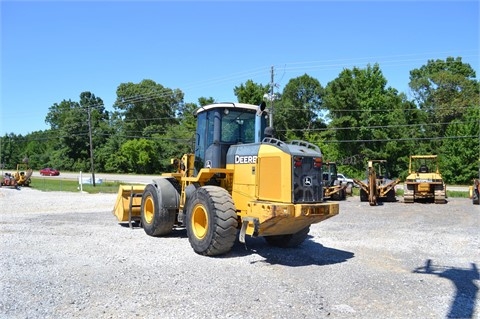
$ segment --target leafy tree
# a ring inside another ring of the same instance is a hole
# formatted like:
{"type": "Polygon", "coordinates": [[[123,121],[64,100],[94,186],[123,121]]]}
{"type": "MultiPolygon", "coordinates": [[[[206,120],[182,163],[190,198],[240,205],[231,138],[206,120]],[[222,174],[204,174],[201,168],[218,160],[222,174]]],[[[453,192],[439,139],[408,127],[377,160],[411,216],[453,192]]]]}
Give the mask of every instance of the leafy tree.
{"type": "Polygon", "coordinates": [[[173,90],[165,87],[151,80],[146,79],[136,84],[131,82],[119,84],[116,92],[117,96],[114,107],[123,121],[123,128],[126,134],[130,136],[143,136],[145,128],[149,127],[147,135],[151,135],[154,130],[159,133],[163,133],[163,127],[166,125],[176,121],[175,114],[181,107],[184,95],[182,91],[178,89],[173,90]]]}
{"type": "Polygon", "coordinates": [[[410,80],[409,85],[412,91],[420,109],[426,112],[428,123],[436,123],[436,125],[431,125],[426,128],[426,135],[432,138],[444,135],[447,125],[453,120],[461,118],[474,99],[478,100],[478,89],[475,72],[469,64],[463,63],[461,57],[447,57],[446,60],[428,60],[427,64],[419,68],[410,71],[410,80]]]}
{"type": "Polygon", "coordinates": [[[106,112],[102,100],[90,92],[82,92],[80,95],[80,102],[68,101],[64,100],[51,106],[46,117],[46,123],[50,124],[51,129],[58,138],[57,142],[52,153],[51,160],[52,164],[60,169],[88,171],[90,169],[89,124],[88,119],[90,115],[93,139],[93,144],[100,146],[107,140],[104,132],[108,131],[108,112],[106,112]]]}
{"type": "Polygon", "coordinates": [[[480,118],[480,112],[477,106],[473,105],[467,109],[462,119],[458,119],[451,122],[448,126],[446,130],[445,138],[442,144],[440,153],[441,167],[441,173],[447,183],[458,184],[470,184],[473,178],[479,178],[480,158],[480,143],[479,136],[480,128],[479,124],[480,118]]]}
{"type": "Polygon", "coordinates": [[[124,164],[126,161],[120,153],[121,146],[126,142],[126,138],[121,138],[116,135],[112,135],[107,140],[105,144],[95,150],[95,161],[99,164],[97,170],[109,173],[119,173],[126,172],[126,165],[124,164]]]}
{"type": "Polygon", "coordinates": [[[318,80],[306,74],[290,80],[283,90],[280,103],[275,103],[274,116],[274,125],[281,139],[304,139],[309,132],[315,131],[326,127],[323,112],[323,101],[324,89],[318,80]]]}
{"type": "Polygon", "coordinates": [[[335,160],[348,165],[353,169],[349,172],[354,176],[363,176],[365,169],[366,161],[370,159],[383,159],[387,160],[390,175],[398,174],[406,164],[399,160],[406,151],[397,140],[401,140],[405,136],[404,129],[408,123],[404,113],[411,105],[405,101],[404,95],[399,95],[396,89],[386,87],[387,81],[376,63],[374,66],[369,65],[364,69],[356,68],[343,70],[337,78],[328,84],[325,90],[324,105],[329,111],[330,122],[328,126],[332,131],[322,134],[336,142],[337,149],[331,151],[339,157],[335,160]]]}
{"type": "Polygon", "coordinates": [[[152,140],[143,139],[133,139],[126,142],[121,146],[119,156],[121,160],[121,167],[124,171],[132,173],[151,174],[155,172],[155,168],[160,167],[158,153],[156,150],[155,144],[152,140]]]}
{"type": "Polygon", "coordinates": [[[29,166],[33,168],[39,169],[50,166],[53,166],[50,161],[50,154],[54,149],[56,138],[50,129],[43,131],[38,131],[30,133],[26,137],[26,143],[24,148],[24,152],[25,156],[29,158],[29,166]]]}
{"type": "Polygon", "coordinates": [[[203,106],[215,103],[215,99],[211,97],[207,98],[203,97],[201,97],[197,100],[199,101],[199,105],[202,106],[203,106]]]}
{"type": "MultiPolygon", "coordinates": [[[[193,139],[193,136],[196,130],[196,117],[195,112],[198,107],[195,103],[187,103],[182,105],[182,107],[177,114],[177,125],[172,128],[178,133],[175,135],[181,139],[193,139]]],[[[199,98],[199,102],[202,106],[214,103],[212,98],[207,99],[203,98],[199,98]]],[[[167,135],[171,134],[171,131],[167,131],[167,135]]],[[[176,136],[174,135],[172,137],[176,136]]],[[[193,152],[193,150],[190,151],[193,152]]]]}
{"type": "Polygon", "coordinates": [[[13,133],[3,135],[5,136],[0,139],[0,164],[6,169],[16,169],[16,165],[19,163],[22,163],[22,161],[27,155],[25,152],[26,138],[21,135],[17,135],[13,133]]]}
{"type": "Polygon", "coordinates": [[[236,86],[233,91],[238,100],[239,103],[244,103],[256,105],[259,105],[264,98],[264,95],[269,92],[270,86],[268,85],[264,86],[256,83],[251,80],[247,80],[244,85],[243,82],[240,86],[236,86]]]}
{"type": "Polygon", "coordinates": [[[164,133],[161,134],[157,133],[150,136],[155,144],[155,148],[159,158],[159,165],[153,170],[157,173],[171,172],[173,168],[171,165],[171,159],[175,158],[179,158],[184,154],[194,152],[194,148],[196,124],[196,119],[194,116],[194,112],[197,108],[196,104],[190,103],[182,105],[182,111],[177,114],[177,121],[170,125],[164,127],[164,133]]]}

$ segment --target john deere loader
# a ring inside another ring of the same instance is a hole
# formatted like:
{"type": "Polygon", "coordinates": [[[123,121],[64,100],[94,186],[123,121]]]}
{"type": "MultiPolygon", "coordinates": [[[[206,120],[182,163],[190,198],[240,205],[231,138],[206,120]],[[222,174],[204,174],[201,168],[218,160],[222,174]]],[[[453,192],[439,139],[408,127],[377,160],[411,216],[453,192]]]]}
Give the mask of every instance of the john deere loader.
{"type": "Polygon", "coordinates": [[[197,122],[194,153],[183,155],[182,159],[171,160],[176,169],[174,173],[164,173],[145,187],[121,185],[113,212],[119,221],[123,223],[139,220],[145,232],[152,236],[166,236],[179,227],[185,227],[190,244],[196,253],[211,256],[223,254],[230,251],[238,235],[239,241],[245,243],[245,236],[263,236],[269,244],[281,247],[294,247],[300,245],[307,237],[311,225],[339,214],[339,203],[326,203],[323,198],[322,168],[323,162],[322,153],[318,147],[305,141],[284,142],[271,135],[265,136],[266,123],[265,102],[259,106],[237,103],[218,103],[204,106],[195,111],[197,122]]]}

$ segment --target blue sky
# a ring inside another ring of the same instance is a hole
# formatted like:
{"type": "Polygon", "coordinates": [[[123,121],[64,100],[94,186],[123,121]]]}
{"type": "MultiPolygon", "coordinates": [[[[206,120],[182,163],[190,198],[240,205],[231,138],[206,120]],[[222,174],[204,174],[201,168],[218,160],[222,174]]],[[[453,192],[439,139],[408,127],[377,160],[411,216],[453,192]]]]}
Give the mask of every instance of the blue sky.
{"type": "Polygon", "coordinates": [[[378,62],[388,85],[408,94],[409,71],[426,64],[428,60],[460,56],[464,62],[471,65],[480,78],[479,59],[479,1],[367,1],[147,1],[143,2],[131,1],[5,1],[0,2],[1,18],[1,110],[0,135],[11,133],[24,135],[34,131],[50,129],[45,120],[49,107],[64,100],[78,101],[81,92],[88,91],[103,99],[106,109],[112,111],[118,85],[128,82],[137,83],[144,79],[151,79],[167,88],[180,89],[185,93],[184,101],[197,103],[199,97],[212,97],[218,101],[237,101],[232,89],[249,80],[265,85],[270,82],[270,69],[274,67],[274,80],[280,92],[290,79],[306,74],[318,79],[323,86],[337,77],[344,68],[363,67],[378,62]]]}

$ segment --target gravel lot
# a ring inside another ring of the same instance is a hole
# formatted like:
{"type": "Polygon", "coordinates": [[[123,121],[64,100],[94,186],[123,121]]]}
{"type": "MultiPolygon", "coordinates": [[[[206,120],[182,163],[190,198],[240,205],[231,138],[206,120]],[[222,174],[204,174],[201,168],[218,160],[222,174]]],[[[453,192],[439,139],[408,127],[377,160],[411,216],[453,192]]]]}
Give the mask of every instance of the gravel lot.
{"type": "Polygon", "coordinates": [[[0,258],[0,317],[7,318],[296,318],[479,318],[480,208],[467,199],[450,198],[446,205],[420,204],[389,203],[372,207],[353,196],[340,203],[340,215],[312,226],[309,239],[296,249],[282,249],[269,247],[262,238],[247,238],[246,246],[237,242],[229,254],[215,258],[196,255],[190,246],[184,230],[175,231],[173,235],[165,238],[148,237],[142,229],[119,225],[111,212],[116,198],[116,194],[45,193],[27,188],[16,190],[0,188],[0,231],[1,235],[0,258]]]}

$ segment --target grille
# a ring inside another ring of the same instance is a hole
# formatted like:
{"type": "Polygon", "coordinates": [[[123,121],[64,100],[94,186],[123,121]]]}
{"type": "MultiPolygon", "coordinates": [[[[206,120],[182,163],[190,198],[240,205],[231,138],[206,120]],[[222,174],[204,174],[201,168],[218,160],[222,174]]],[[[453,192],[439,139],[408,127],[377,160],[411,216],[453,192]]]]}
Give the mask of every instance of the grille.
{"type": "Polygon", "coordinates": [[[292,166],[292,177],[293,203],[314,203],[323,201],[323,196],[322,175],[321,162],[315,161],[315,158],[311,157],[294,156],[292,166]]]}

